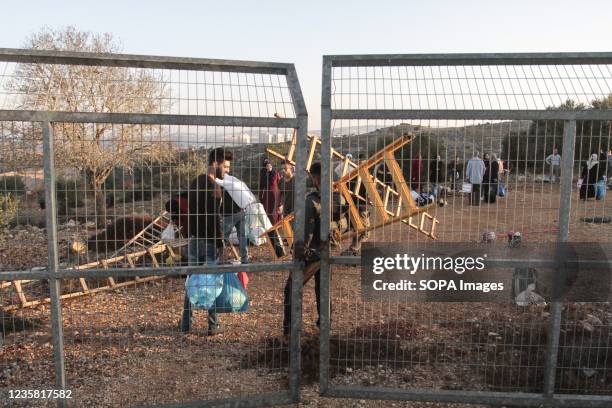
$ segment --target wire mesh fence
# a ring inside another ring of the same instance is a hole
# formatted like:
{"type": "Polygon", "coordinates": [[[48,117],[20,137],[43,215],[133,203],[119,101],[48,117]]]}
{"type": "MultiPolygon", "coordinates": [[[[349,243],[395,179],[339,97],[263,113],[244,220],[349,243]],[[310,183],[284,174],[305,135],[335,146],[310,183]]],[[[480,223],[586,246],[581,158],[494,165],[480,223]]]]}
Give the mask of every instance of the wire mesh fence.
{"type": "Polygon", "coordinates": [[[323,178],[331,184],[330,194],[323,196],[322,238],[331,242],[330,252],[324,254],[322,276],[321,387],[324,395],[337,397],[504,404],[526,406],[561,403],[577,406],[607,406],[612,391],[610,351],[610,303],[539,303],[526,305],[517,296],[529,286],[515,277],[537,276],[545,267],[508,264],[505,284],[513,291],[504,302],[443,303],[369,299],[364,295],[363,276],[360,272],[362,242],[371,242],[379,248],[400,243],[406,248],[442,245],[447,242],[496,247],[519,246],[526,249],[560,241],[599,243],[605,247],[610,241],[610,202],[606,195],[612,161],[610,132],[612,83],[609,54],[548,55],[536,54],[470,55],[439,55],[329,56],[323,62],[322,143],[323,178]],[[351,158],[348,173],[343,165],[343,154],[351,158]]]}
{"type": "MultiPolygon", "coordinates": [[[[517,405],[607,406],[610,402],[612,363],[610,356],[611,303],[521,302],[538,269],[509,263],[506,284],[514,290],[505,302],[440,303],[365,299],[357,266],[364,242],[436,246],[448,242],[520,247],[563,241],[609,244],[610,122],[611,57],[606,54],[367,56],[324,58],[322,137],[306,134],[306,111],[292,65],[157,57],[2,50],[0,85],[0,266],[3,345],[0,355],[0,388],[33,386],[69,389],[77,407],[181,403],[268,405],[298,401],[299,381],[318,378],[324,396],[517,405]],[[230,306],[192,307],[203,298],[189,288],[235,288],[225,295],[230,306]],[[319,197],[322,207],[320,223],[322,244],[320,271],[303,232],[314,232],[319,197]],[[185,285],[194,276],[205,284],[185,285]]],[[[25,398],[23,405],[56,403],[25,398]]]]}
{"type": "MultiPolygon", "coordinates": [[[[299,359],[300,285],[287,286],[285,282],[300,281],[299,259],[289,250],[279,253],[294,237],[267,235],[287,202],[298,215],[304,208],[292,195],[304,195],[305,177],[294,183],[291,176],[303,166],[302,139],[306,138],[306,114],[297,79],[292,65],[226,61],[49,52],[2,50],[0,131],[2,207],[1,294],[3,331],[8,333],[2,347],[2,388],[35,387],[24,371],[35,371],[48,388],[70,390],[71,399],[19,397],[24,404],[72,404],[80,406],[150,405],[204,401],[211,404],[237,403],[256,406],[295,401],[297,394],[299,359]],[[291,166],[268,154],[267,149],[293,156],[291,166]]],[[[301,220],[292,224],[299,233],[301,220]]]]}

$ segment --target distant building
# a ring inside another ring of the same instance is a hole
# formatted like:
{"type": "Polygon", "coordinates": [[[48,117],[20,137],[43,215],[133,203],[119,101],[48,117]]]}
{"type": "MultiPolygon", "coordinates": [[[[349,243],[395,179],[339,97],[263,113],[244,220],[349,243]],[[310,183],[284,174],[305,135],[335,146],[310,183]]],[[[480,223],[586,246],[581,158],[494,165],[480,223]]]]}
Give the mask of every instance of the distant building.
{"type": "Polygon", "coordinates": [[[238,138],[238,143],[241,144],[250,144],[252,143],[252,139],[250,135],[246,133],[242,133],[238,138]]]}

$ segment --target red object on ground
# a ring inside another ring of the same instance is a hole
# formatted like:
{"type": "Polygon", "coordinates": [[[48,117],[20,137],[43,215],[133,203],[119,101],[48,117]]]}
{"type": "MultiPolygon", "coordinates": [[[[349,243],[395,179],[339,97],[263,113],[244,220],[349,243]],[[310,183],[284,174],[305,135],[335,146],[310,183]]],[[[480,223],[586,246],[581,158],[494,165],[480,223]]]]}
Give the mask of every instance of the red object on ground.
{"type": "Polygon", "coordinates": [[[239,272],[238,271],[237,276],[241,283],[244,289],[246,290],[248,285],[249,280],[248,276],[246,272],[239,272]]]}

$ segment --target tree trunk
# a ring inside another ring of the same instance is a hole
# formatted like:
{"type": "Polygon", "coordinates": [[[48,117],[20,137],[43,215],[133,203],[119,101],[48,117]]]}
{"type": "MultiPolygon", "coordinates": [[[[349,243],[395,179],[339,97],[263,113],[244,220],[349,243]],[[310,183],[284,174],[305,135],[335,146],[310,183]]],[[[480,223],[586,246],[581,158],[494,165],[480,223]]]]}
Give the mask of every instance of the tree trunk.
{"type": "Polygon", "coordinates": [[[92,180],[92,187],[94,191],[95,197],[95,213],[96,223],[99,228],[106,228],[106,198],[104,193],[103,188],[104,181],[100,182],[99,180],[92,180]]]}

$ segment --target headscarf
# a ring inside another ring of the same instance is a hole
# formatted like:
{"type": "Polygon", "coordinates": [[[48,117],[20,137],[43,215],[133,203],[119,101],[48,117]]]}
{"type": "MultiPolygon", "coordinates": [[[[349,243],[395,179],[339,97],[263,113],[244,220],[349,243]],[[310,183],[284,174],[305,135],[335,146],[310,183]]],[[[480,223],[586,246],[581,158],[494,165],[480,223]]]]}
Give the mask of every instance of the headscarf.
{"type": "Polygon", "coordinates": [[[591,170],[594,166],[598,164],[598,155],[594,153],[593,153],[587,161],[586,163],[587,165],[588,170],[591,170]]]}

